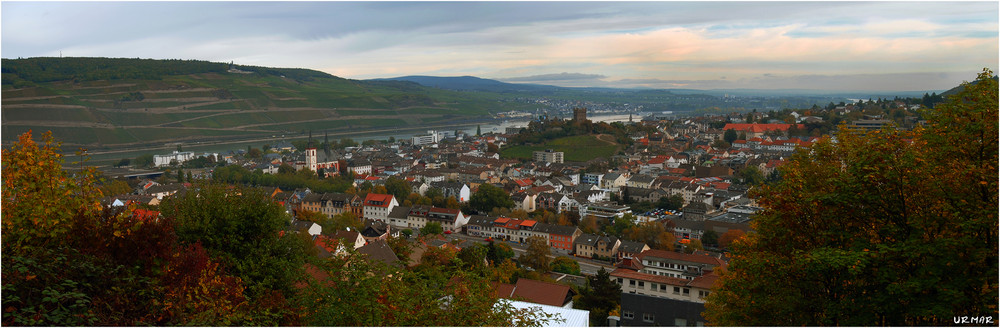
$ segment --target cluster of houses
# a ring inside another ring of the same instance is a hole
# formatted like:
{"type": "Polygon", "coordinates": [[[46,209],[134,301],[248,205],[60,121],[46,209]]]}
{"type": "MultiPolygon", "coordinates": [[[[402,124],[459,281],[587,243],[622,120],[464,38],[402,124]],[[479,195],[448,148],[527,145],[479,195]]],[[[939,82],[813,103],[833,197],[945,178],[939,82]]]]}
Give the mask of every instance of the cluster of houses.
{"type": "MultiPolygon", "coordinates": [[[[491,150],[504,145],[510,135],[456,136],[428,132],[428,136],[398,142],[337,149],[319,149],[313,146],[300,151],[287,142],[276,145],[260,160],[251,160],[229,153],[219,159],[272,174],[283,164],[329,176],[352,171],[357,187],[363,184],[382,185],[392,176],[407,180],[413,192],[424,196],[434,188],[459,203],[468,202],[482,184],[490,184],[506,190],[517,209],[529,212],[543,210],[555,213],[574,212],[583,218],[592,217],[607,225],[630,213],[642,221],[668,225],[678,239],[701,239],[707,230],[721,235],[732,229],[751,231],[752,214],[759,210],[754,200],[746,196],[750,187],[735,182],[734,173],[753,166],[767,176],[797,148],[812,144],[816,138],[799,139],[780,137],[792,124],[727,124],[718,129],[718,118],[701,117],[683,121],[643,120],[640,124],[656,127],[655,132],[631,136],[637,143],[611,158],[601,158],[586,162],[561,162],[539,156],[541,160],[525,162],[503,158],[491,150]],[[668,214],[632,213],[631,203],[656,202],[666,196],[683,198],[684,208],[668,214]],[[713,148],[728,129],[747,135],[745,140],[735,140],[728,149],[713,148]]],[[[502,241],[521,243],[532,237],[542,237],[556,253],[610,260],[618,265],[611,277],[623,285],[623,305],[620,319],[622,325],[694,325],[703,321],[697,311],[716,276],[714,270],[725,263],[716,256],[650,250],[648,245],[611,236],[583,233],[579,228],[514,218],[471,215],[460,210],[423,205],[406,206],[392,195],[380,194],[313,193],[308,189],[285,191],[275,188],[268,193],[292,213],[303,209],[332,217],[347,211],[366,221],[363,231],[337,232],[345,236],[325,236],[313,227],[300,227],[317,236],[317,245],[331,253],[350,242],[331,246],[330,240],[353,240],[353,248],[371,247],[371,255],[392,262],[385,252],[384,237],[409,229],[414,233],[434,221],[446,231],[502,241]],[[650,305],[664,303],[677,310],[672,314],[645,312],[650,305]]],[[[122,195],[110,201],[122,205],[133,202],[152,204],[170,194],[184,190],[184,184],[158,186],[146,182],[132,195],[122,195]]]]}

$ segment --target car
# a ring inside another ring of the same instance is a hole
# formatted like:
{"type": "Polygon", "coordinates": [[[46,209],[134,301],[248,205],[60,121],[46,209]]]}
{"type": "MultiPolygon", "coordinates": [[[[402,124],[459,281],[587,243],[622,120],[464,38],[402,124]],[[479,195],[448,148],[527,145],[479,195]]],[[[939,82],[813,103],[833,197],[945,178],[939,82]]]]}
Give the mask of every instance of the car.
{"type": "Polygon", "coordinates": [[[452,231],[450,230],[448,230],[443,233],[447,234],[452,234],[452,231]]]}
{"type": "Polygon", "coordinates": [[[490,237],[488,237],[484,240],[487,242],[491,242],[494,240],[490,237]]]}

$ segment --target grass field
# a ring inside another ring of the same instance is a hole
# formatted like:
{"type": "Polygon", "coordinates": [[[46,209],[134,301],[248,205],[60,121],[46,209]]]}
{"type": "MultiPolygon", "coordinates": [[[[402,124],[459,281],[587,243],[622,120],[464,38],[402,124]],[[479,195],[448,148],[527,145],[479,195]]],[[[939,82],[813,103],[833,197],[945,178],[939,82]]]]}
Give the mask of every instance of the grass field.
{"type": "Polygon", "coordinates": [[[565,161],[578,162],[584,162],[596,158],[606,158],[615,154],[619,148],[617,144],[601,140],[592,135],[587,135],[583,136],[575,136],[567,137],[551,140],[543,145],[527,146],[518,146],[506,147],[501,150],[501,155],[506,158],[512,158],[531,159],[533,151],[542,151],[548,149],[565,152],[564,157],[565,161]]]}

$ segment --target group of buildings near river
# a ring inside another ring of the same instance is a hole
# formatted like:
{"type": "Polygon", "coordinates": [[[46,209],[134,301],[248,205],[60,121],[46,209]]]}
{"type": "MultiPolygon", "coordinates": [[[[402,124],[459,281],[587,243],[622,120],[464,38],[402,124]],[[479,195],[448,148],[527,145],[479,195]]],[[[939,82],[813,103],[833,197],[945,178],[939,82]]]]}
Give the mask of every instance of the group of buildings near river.
{"type": "MultiPolygon", "coordinates": [[[[491,184],[507,191],[517,208],[526,211],[574,212],[609,223],[631,213],[642,221],[670,225],[677,240],[698,239],[709,229],[720,235],[732,229],[750,231],[751,215],[759,209],[747,195],[749,187],[732,182],[735,171],[754,166],[766,176],[798,147],[812,144],[817,138],[796,139],[779,136],[793,124],[774,123],[756,124],[728,123],[722,128],[713,128],[711,123],[731,117],[696,117],[686,121],[646,120],[638,124],[655,125],[658,132],[633,136],[636,145],[613,158],[616,165],[605,172],[585,172],[586,167],[609,160],[599,159],[586,163],[566,163],[561,153],[550,150],[535,152],[531,162],[506,159],[488,151],[488,144],[503,145],[509,135],[456,136],[433,131],[406,142],[334,150],[311,147],[299,153],[288,142],[271,147],[290,155],[268,154],[263,161],[251,161],[234,152],[219,158],[233,164],[273,173],[282,163],[330,175],[347,170],[355,173],[355,184],[383,184],[390,175],[408,180],[414,193],[424,195],[432,188],[438,188],[444,196],[466,203],[482,184],[491,184]],[[668,215],[633,214],[628,204],[611,202],[612,194],[630,203],[656,200],[673,195],[682,196],[685,204],[680,213],[668,215]],[[746,135],[746,139],[734,141],[729,148],[721,149],[712,146],[729,128],[746,135]]],[[[622,286],[621,326],[691,326],[705,324],[701,314],[704,301],[717,277],[715,270],[726,265],[723,254],[705,252],[685,253],[651,249],[646,243],[624,240],[616,236],[585,234],[578,227],[545,223],[526,219],[470,215],[459,210],[425,205],[404,206],[393,195],[377,194],[314,193],[309,190],[282,191],[275,189],[271,195],[291,211],[306,210],[332,216],[349,211],[369,222],[364,232],[376,238],[408,229],[415,232],[430,222],[438,222],[446,231],[523,244],[530,236],[546,239],[554,253],[609,260],[617,266],[610,276],[622,286]]],[[[574,119],[585,119],[586,111],[574,111],[574,119]]],[[[186,155],[174,153],[174,161],[186,155]]]]}

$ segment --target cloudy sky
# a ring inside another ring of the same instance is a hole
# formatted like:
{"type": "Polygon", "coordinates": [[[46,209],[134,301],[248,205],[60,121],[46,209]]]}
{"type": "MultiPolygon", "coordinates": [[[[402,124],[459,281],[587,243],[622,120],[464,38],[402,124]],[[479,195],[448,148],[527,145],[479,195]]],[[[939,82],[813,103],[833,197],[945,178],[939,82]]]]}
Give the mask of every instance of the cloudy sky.
{"type": "Polygon", "coordinates": [[[354,80],[412,75],[456,76],[469,75],[511,82],[574,86],[718,89],[723,88],[859,90],[945,90],[974,77],[984,67],[998,70],[998,2],[434,2],[5,2],[0,3],[2,28],[1,57],[76,56],[198,59],[260,66],[311,68],[354,80]]]}

